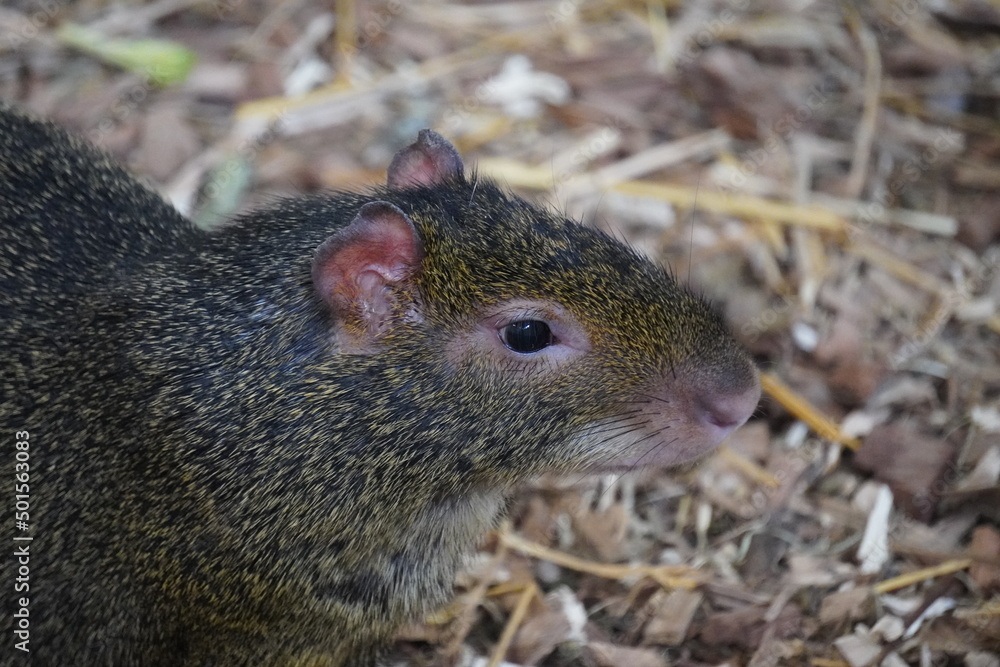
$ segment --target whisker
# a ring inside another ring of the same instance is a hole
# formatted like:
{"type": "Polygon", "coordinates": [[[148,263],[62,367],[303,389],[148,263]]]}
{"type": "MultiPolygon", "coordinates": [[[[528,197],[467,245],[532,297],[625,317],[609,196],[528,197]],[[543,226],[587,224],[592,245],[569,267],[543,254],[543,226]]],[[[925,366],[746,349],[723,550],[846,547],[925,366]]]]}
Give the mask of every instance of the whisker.
{"type": "Polygon", "coordinates": [[[639,397],[647,399],[647,403],[655,402],[670,405],[670,400],[657,396],[648,394],[638,394],[639,397]]]}
{"type": "MultiPolygon", "coordinates": [[[[590,427],[581,437],[588,437],[605,436],[609,433],[614,432],[620,429],[625,429],[627,431],[633,430],[644,425],[647,420],[635,421],[631,418],[624,419],[597,427],[590,427]]],[[[605,437],[603,442],[606,442],[612,438],[605,437]]]]}
{"type": "MultiPolygon", "coordinates": [[[[634,423],[618,423],[596,430],[592,428],[578,437],[592,442],[589,448],[602,447],[612,441],[624,438],[640,430],[644,426],[644,422],[634,423]]],[[[573,483],[578,484],[586,477],[593,473],[589,470],[581,470],[578,475],[574,477],[573,483]]],[[[607,461],[614,461],[614,452],[609,452],[596,458],[598,464],[607,461]]]]}
{"type": "MultiPolygon", "coordinates": [[[[669,446],[674,443],[679,439],[675,438],[668,442],[659,442],[655,443],[641,456],[635,461],[634,469],[639,468],[643,459],[658,449],[663,446],[669,446]]],[[[649,439],[658,438],[664,429],[658,429],[656,432],[650,433],[637,441],[633,444],[638,444],[649,439]]],[[[616,483],[620,481],[625,474],[625,472],[619,472],[615,479],[616,483]]]]}

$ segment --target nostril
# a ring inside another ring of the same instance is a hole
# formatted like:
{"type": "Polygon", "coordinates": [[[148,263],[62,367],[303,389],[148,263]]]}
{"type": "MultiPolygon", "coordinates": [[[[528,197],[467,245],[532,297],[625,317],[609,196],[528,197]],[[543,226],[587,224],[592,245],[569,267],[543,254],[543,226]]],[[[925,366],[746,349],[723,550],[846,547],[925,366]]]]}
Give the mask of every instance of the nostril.
{"type": "Polygon", "coordinates": [[[704,415],[707,422],[716,426],[727,429],[737,427],[745,421],[747,417],[741,417],[741,413],[731,400],[719,400],[717,396],[714,400],[708,401],[704,407],[704,415]]]}
{"type": "Polygon", "coordinates": [[[701,396],[699,401],[704,422],[725,430],[733,430],[748,420],[757,406],[760,394],[760,387],[755,383],[745,391],[733,394],[711,393],[701,396]]]}

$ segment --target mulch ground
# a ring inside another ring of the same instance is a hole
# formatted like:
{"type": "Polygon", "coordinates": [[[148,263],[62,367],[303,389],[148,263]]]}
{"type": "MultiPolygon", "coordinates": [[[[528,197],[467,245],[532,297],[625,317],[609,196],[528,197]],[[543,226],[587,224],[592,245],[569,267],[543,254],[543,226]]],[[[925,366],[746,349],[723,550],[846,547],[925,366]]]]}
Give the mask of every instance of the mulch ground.
{"type": "Polygon", "coordinates": [[[527,196],[619,235],[672,267],[678,277],[716,301],[765,372],[765,397],[755,418],[701,466],[678,472],[651,470],[625,477],[539,480],[518,494],[510,523],[489,537],[457,584],[454,604],[401,633],[394,658],[399,665],[646,665],[1000,666],[1000,34],[1000,5],[984,0],[899,0],[856,3],[713,1],[327,2],[253,0],[59,3],[15,0],[0,7],[0,95],[68,125],[133,167],[185,212],[206,225],[277,196],[377,184],[391,156],[423,127],[434,127],[455,143],[468,162],[527,196]]]}

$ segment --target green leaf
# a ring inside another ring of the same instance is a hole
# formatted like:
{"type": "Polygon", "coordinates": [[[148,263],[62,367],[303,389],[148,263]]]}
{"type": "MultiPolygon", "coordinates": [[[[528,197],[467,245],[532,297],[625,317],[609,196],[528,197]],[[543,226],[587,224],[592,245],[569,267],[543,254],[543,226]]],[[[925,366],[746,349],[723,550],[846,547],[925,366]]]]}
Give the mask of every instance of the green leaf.
{"type": "Polygon", "coordinates": [[[153,83],[159,85],[168,85],[184,81],[197,59],[193,51],[177,43],[166,40],[154,39],[110,39],[99,32],[78,24],[64,23],[55,34],[63,43],[78,49],[106,62],[145,76],[153,83]]]}

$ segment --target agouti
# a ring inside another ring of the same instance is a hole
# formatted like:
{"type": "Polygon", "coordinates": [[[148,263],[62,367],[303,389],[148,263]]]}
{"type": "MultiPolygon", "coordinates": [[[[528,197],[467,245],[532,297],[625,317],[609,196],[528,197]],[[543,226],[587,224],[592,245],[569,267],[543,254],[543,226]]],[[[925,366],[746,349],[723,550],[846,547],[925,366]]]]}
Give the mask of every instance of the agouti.
{"type": "Polygon", "coordinates": [[[530,205],[478,175],[467,176],[453,146],[430,130],[394,157],[385,188],[289,199],[206,234],[100,153],[51,124],[0,106],[0,320],[2,339],[0,411],[4,455],[3,498],[22,500],[4,561],[6,646],[38,665],[362,665],[372,663],[399,624],[443,604],[465,555],[500,517],[511,487],[543,472],[620,471],[679,463],[703,455],[750,416],[760,396],[757,371],[711,308],[650,262],[611,237],[530,205]]]}

